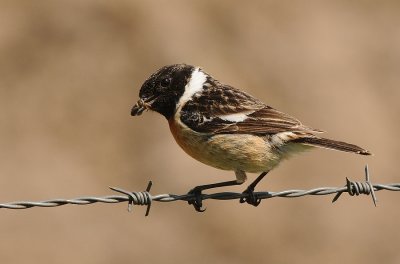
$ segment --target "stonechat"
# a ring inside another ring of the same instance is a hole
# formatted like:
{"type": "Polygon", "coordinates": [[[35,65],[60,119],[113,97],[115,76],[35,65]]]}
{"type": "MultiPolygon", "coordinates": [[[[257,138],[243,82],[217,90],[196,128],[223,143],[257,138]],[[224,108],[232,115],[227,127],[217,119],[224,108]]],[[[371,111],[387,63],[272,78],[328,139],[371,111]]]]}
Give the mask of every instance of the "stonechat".
{"type": "MultiPolygon", "coordinates": [[[[176,64],[163,67],[151,75],[143,84],[139,93],[140,98],[131,111],[131,115],[136,116],[141,114],[145,110],[157,111],[167,119],[171,132],[179,146],[188,154],[195,159],[203,163],[219,169],[234,171],[236,176],[236,180],[197,186],[189,192],[199,196],[202,190],[231,185],[239,185],[245,182],[247,178],[246,173],[262,173],[243,191],[249,195],[240,201],[257,206],[261,200],[252,195],[255,187],[262,178],[282,161],[295,153],[316,147],[366,155],[370,155],[370,152],[356,145],[320,137],[321,130],[314,129],[304,125],[297,119],[271,107],[245,92],[226,84],[220,82],[200,68],[185,64],[176,64]]],[[[197,211],[203,211],[201,199],[197,199],[192,203],[197,211]]]]}

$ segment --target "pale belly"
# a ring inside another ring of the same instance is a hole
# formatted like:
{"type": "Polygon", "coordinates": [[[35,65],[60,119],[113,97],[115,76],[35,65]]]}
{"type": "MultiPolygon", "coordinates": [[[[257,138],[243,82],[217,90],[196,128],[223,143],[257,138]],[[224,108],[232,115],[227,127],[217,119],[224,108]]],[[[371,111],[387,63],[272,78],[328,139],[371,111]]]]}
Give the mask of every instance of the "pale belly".
{"type": "Polygon", "coordinates": [[[276,166],[285,155],[270,146],[269,142],[262,137],[243,134],[222,134],[211,136],[205,136],[189,130],[186,126],[171,119],[169,123],[171,131],[176,141],[185,152],[195,159],[203,163],[219,169],[236,171],[239,170],[252,173],[256,173],[270,170],[276,166]]]}

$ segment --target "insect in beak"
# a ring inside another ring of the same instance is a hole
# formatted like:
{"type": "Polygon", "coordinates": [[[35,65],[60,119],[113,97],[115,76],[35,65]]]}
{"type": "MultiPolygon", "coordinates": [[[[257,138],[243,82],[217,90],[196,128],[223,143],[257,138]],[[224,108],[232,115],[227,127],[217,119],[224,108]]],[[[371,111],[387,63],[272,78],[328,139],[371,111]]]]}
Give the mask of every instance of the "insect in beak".
{"type": "Polygon", "coordinates": [[[157,98],[156,96],[152,96],[152,97],[145,99],[140,98],[137,102],[132,108],[131,111],[131,115],[133,116],[137,116],[141,115],[144,111],[144,110],[148,110],[151,109],[151,106],[157,98]]]}

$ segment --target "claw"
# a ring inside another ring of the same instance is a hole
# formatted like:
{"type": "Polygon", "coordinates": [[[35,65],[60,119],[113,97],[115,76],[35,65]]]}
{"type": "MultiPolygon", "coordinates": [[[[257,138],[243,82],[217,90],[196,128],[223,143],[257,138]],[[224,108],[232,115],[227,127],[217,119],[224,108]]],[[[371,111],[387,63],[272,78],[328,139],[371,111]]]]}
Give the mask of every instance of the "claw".
{"type": "Polygon", "coordinates": [[[202,190],[197,188],[194,188],[187,193],[193,195],[194,195],[194,199],[189,200],[188,203],[189,205],[193,205],[193,206],[197,212],[203,212],[207,209],[205,208],[203,208],[202,199],[201,194],[202,196],[202,190]]]}
{"type": "Polygon", "coordinates": [[[261,198],[258,198],[256,194],[254,192],[254,187],[253,189],[250,185],[243,193],[248,195],[247,197],[243,197],[239,199],[240,203],[245,203],[245,202],[256,207],[261,203],[261,198]]]}

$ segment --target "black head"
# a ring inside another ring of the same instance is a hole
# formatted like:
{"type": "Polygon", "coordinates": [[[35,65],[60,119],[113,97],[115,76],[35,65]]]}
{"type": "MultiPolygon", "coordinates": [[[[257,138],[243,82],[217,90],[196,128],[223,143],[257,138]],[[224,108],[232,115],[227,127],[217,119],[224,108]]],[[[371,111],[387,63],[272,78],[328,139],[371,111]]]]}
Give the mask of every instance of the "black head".
{"type": "Polygon", "coordinates": [[[174,115],[177,103],[184,92],[186,84],[187,84],[195,67],[190,65],[182,64],[176,64],[163,67],[154,73],[145,81],[140,90],[139,95],[140,99],[139,100],[132,109],[131,114],[132,116],[140,115],[143,111],[147,109],[155,111],[163,115],[168,119],[174,115]]]}

